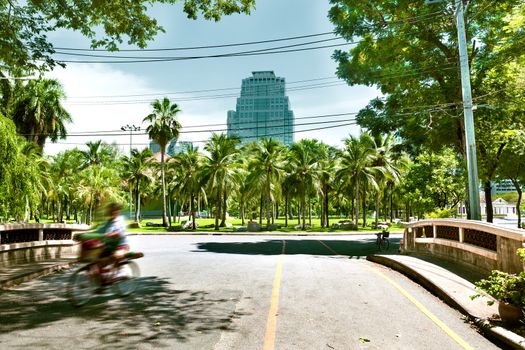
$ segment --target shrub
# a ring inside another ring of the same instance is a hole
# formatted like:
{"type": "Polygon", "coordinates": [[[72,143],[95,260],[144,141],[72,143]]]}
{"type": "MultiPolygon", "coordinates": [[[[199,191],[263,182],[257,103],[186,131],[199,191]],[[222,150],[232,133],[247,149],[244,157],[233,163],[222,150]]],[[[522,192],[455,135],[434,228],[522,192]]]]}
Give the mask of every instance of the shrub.
{"type": "Polygon", "coordinates": [[[445,209],[437,209],[427,215],[428,218],[449,218],[452,216],[451,211],[451,209],[447,208],[443,208],[445,209]]]}

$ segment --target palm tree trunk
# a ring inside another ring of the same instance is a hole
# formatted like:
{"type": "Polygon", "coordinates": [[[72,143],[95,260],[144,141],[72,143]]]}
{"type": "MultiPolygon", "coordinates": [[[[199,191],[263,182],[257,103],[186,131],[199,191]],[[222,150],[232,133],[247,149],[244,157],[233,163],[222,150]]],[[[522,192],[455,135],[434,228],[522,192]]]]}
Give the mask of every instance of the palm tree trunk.
{"type": "Polygon", "coordinates": [[[308,208],[309,220],[309,224],[311,228],[312,222],[312,210],[311,199],[309,199],[308,204],[308,208]]]}
{"type": "Polygon", "coordinates": [[[241,196],[240,206],[241,218],[242,223],[241,224],[243,227],[245,224],[245,205],[244,201],[241,196]]]}
{"type": "Polygon", "coordinates": [[[328,228],[330,227],[329,222],[329,190],[327,185],[325,188],[325,199],[324,197],[325,203],[325,207],[326,223],[326,227],[328,228]]]}
{"type": "Polygon", "coordinates": [[[264,200],[264,196],[265,195],[261,194],[260,203],[259,221],[259,224],[262,225],[263,208],[264,200]]]}
{"type": "Polygon", "coordinates": [[[365,228],[367,223],[367,208],[366,193],[364,193],[363,196],[363,226],[361,227],[365,228]]]}
{"type": "Polygon", "coordinates": [[[222,210],[222,215],[221,220],[220,227],[226,227],[226,221],[227,203],[227,197],[226,192],[223,193],[222,210]]]}
{"type": "Polygon", "coordinates": [[[167,200],[168,218],[168,224],[170,228],[172,225],[172,215],[171,200],[171,196],[172,195],[168,196],[167,200]]]}
{"type": "Polygon", "coordinates": [[[306,200],[304,195],[303,195],[301,200],[302,222],[302,227],[303,231],[305,229],[306,221],[306,200]]]}
{"type": "Polygon", "coordinates": [[[287,193],[285,196],[285,227],[289,226],[288,225],[288,213],[289,207],[288,209],[289,203],[289,196],[287,193]]]}
{"type": "Polygon", "coordinates": [[[215,228],[214,228],[217,232],[219,229],[219,219],[220,215],[221,201],[220,190],[218,190],[217,193],[215,203],[216,207],[215,214],[215,228]]]}
{"type": "Polygon", "coordinates": [[[359,191],[360,193],[359,184],[359,179],[360,178],[356,177],[355,197],[354,213],[356,226],[357,227],[358,227],[359,213],[359,191]]]}
{"type": "Polygon", "coordinates": [[[162,223],[163,227],[167,227],[166,212],[166,196],[165,175],[164,163],[165,155],[165,145],[161,145],[161,171],[162,191],[162,200],[163,204],[162,217],[162,223]]]}
{"type": "Polygon", "coordinates": [[[135,187],[135,221],[140,228],[139,217],[140,219],[140,195],[139,186],[139,182],[137,179],[135,187]]]}
{"type": "Polygon", "coordinates": [[[390,221],[392,224],[393,220],[393,186],[392,184],[388,185],[390,186],[389,194],[390,200],[390,221]]]}
{"type": "Polygon", "coordinates": [[[191,194],[190,205],[190,209],[192,216],[192,229],[195,230],[196,230],[195,213],[195,208],[194,204],[195,198],[194,194],[191,194]]]}
{"type": "Polygon", "coordinates": [[[378,224],[379,214],[379,208],[380,210],[379,202],[379,190],[376,195],[375,202],[375,219],[374,217],[376,228],[378,224]]]}

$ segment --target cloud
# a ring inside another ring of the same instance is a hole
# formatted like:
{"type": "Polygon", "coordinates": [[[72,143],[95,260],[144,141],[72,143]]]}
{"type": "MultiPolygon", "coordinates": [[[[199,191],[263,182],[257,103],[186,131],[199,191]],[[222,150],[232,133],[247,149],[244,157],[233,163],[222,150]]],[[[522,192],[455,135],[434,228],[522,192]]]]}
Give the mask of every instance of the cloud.
{"type": "MultiPolygon", "coordinates": [[[[127,94],[140,94],[150,92],[154,89],[147,80],[136,75],[124,72],[106,65],[98,65],[81,64],[69,66],[65,69],[59,68],[48,74],[48,77],[58,79],[62,84],[68,97],[64,105],[71,115],[74,122],[66,126],[69,134],[93,131],[119,131],[123,125],[131,124],[140,126],[144,117],[150,112],[151,108],[148,103],[124,105],[81,105],[85,103],[107,100],[97,96],[127,94]],[[79,98],[92,95],[94,98],[79,98]]],[[[46,154],[55,154],[66,149],[78,146],[80,149],[85,142],[101,139],[109,143],[115,142],[121,145],[121,149],[127,152],[129,148],[129,133],[120,132],[121,136],[94,136],[78,137],[70,136],[65,140],[61,140],[55,144],[48,142],[45,149],[46,154]]],[[[133,137],[133,142],[145,144],[148,142],[147,136],[137,136],[133,137]]]]}

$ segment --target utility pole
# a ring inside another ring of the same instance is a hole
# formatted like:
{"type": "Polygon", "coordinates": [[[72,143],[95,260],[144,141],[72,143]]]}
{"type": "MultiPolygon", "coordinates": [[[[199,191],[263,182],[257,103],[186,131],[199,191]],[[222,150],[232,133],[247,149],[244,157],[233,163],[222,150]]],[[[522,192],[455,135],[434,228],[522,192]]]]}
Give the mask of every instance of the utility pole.
{"type": "Polygon", "coordinates": [[[473,108],[471,91],[470,74],[464,18],[464,13],[463,0],[455,0],[456,14],[456,19],[458,35],[459,53],[461,73],[465,132],[468,178],[469,197],[470,215],[470,219],[475,220],[481,220],[481,216],[479,192],[479,181],[478,177],[476,149],[473,115],[473,108]]]}
{"type": "MultiPolygon", "coordinates": [[[[130,133],[130,139],[129,156],[131,160],[132,142],[132,136],[134,131],[139,131],[142,129],[141,128],[134,125],[130,125],[128,124],[126,125],[121,127],[122,132],[123,131],[129,131],[130,133]]],[[[129,218],[131,221],[132,215],[132,190],[130,185],[129,194],[129,218]]]]}
{"type": "MultiPolygon", "coordinates": [[[[470,73],[466,37],[464,18],[464,9],[463,0],[455,0],[455,8],[456,24],[458,35],[459,54],[461,74],[465,135],[465,148],[467,160],[470,219],[475,220],[481,220],[481,216],[479,192],[479,181],[478,177],[476,149],[474,125],[472,96],[471,92],[470,73]]],[[[427,0],[426,3],[431,4],[446,1],[444,0],[427,0]]]]}

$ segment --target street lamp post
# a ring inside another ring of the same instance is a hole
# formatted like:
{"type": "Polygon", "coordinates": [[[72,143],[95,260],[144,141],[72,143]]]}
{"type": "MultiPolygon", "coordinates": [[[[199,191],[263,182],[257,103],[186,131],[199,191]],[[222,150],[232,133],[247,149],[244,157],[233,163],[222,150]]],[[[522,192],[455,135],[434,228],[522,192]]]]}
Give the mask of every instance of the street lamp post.
{"type": "MultiPolygon", "coordinates": [[[[139,131],[142,129],[141,128],[134,125],[131,125],[127,124],[127,125],[121,127],[122,132],[123,131],[129,131],[130,135],[130,136],[129,156],[131,160],[132,142],[132,136],[134,131],[139,131]]],[[[129,217],[131,221],[132,213],[132,190],[130,185],[129,196],[129,217]]]]}

